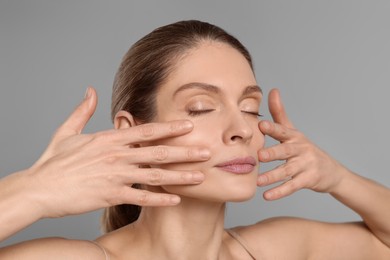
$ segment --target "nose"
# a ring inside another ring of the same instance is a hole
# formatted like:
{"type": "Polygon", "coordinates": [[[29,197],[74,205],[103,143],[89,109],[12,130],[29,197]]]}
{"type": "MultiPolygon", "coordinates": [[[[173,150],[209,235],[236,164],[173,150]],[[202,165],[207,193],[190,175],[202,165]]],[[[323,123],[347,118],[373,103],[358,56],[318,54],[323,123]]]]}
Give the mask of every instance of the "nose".
{"type": "Polygon", "coordinates": [[[225,144],[245,143],[249,143],[253,136],[253,130],[244,115],[241,111],[239,111],[233,114],[234,113],[232,113],[223,120],[227,120],[226,125],[226,129],[224,132],[223,140],[225,144]]]}

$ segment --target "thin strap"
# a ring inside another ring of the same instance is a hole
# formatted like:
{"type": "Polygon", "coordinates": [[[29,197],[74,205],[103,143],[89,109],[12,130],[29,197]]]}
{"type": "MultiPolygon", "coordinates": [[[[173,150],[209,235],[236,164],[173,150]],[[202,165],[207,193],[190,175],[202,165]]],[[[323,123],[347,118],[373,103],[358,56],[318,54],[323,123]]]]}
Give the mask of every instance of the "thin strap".
{"type": "Polygon", "coordinates": [[[251,252],[252,251],[244,241],[239,235],[237,232],[231,229],[226,229],[227,233],[239,243],[252,258],[253,260],[257,260],[256,259],[251,252]]]}
{"type": "Polygon", "coordinates": [[[105,248],[95,241],[89,240],[88,241],[100,248],[103,252],[105,256],[105,260],[110,260],[110,257],[105,249],[105,248]]]}

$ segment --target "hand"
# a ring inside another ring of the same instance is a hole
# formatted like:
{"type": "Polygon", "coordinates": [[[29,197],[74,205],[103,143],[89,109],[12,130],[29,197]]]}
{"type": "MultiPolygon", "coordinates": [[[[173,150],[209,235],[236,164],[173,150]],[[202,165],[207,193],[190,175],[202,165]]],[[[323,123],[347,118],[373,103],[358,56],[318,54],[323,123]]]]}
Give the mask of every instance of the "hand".
{"type": "Polygon", "coordinates": [[[58,217],[73,214],[79,214],[105,207],[121,204],[135,204],[143,206],[158,206],[175,205],[181,200],[177,195],[157,193],[132,188],[131,185],[135,183],[151,185],[170,185],[197,184],[202,182],[204,178],[203,174],[199,172],[171,171],[161,169],[141,168],[138,166],[179,162],[203,161],[209,159],[209,151],[198,147],[184,147],[152,146],[133,149],[132,144],[145,142],[182,135],[191,131],[193,127],[192,123],[188,121],[177,121],[166,123],[151,123],[125,129],[104,131],[92,134],[81,134],[81,132],[95,111],[97,103],[97,96],[94,88],[88,88],[86,97],[83,101],[57,131],[47,149],[41,157],[24,175],[29,194],[37,200],[36,206],[41,207],[42,217],[58,217]]]}
{"type": "Polygon", "coordinates": [[[303,188],[311,189],[318,192],[331,192],[340,181],[342,177],[342,170],[344,167],[326,153],[320,149],[307,139],[302,133],[295,129],[293,125],[288,118],[281,100],[280,95],[278,90],[274,89],[269,93],[269,109],[274,122],[264,121],[259,122],[259,128],[262,133],[278,140],[280,144],[260,150],[258,154],[260,162],[268,162],[278,160],[285,160],[285,163],[269,171],[258,176],[258,186],[264,186],[279,182],[283,183],[265,192],[263,195],[266,200],[273,200],[285,197],[303,188]]]}

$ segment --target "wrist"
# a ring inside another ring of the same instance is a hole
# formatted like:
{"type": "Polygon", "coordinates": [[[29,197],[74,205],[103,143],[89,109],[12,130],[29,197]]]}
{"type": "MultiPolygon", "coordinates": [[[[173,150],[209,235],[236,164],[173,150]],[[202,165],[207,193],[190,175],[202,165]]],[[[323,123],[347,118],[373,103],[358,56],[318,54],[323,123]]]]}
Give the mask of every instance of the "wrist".
{"type": "Polygon", "coordinates": [[[36,206],[35,208],[36,203],[31,198],[29,194],[29,188],[26,181],[26,171],[22,171],[11,174],[5,177],[0,180],[0,223],[4,224],[0,230],[0,241],[12,235],[40,219],[42,217],[41,212],[36,206]]]}
{"type": "Polygon", "coordinates": [[[35,168],[30,168],[19,172],[18,172],[20,180],[19,181],[19,189],[18,196],[22,205],[24,205],[26,214],[27,212],[31,217],[35,219],[35,221],[47,217],[45,213],[45,207],[43,191],[45,190],[44,187],[39,187],[35,174],[35,168]]]}
{"type": "Polygon", "coordinates": [[[334,185],[329,189],[328,193],[329,193],[333,196],[337,196],[337,194],[341,194],[345,188],[347,185],[348,187],[348,183],[354,175],[355,174],[345,167],[339,163],[337,173],[337,177],[334,185]]]}

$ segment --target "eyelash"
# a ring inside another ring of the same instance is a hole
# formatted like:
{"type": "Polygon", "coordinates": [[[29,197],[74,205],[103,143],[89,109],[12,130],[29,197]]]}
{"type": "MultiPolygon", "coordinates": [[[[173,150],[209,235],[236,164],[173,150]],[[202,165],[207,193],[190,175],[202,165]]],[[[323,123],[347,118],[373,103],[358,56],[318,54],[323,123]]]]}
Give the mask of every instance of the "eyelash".
{"type": "Polygon", "coordinates": [[[188,113],[190,116],[196,116],[210,112],[214,111],[214,109],[208,109],[206,110],[189,110],[188,113]]]}
{"type": "Polygon", "coordinates": [[[244,111],[240,111],[242,112],[250,114],[256,116],[260,118],[264,116],[263,115],[256,112],[244,111]]]}
{"type": "MultiPolygon", "coordinates": [[[[191,116],[197,116],[214,111],[214,109],[209,109],[205,110],[192,110],[188,111],[188,114],[191,116]]],[[[245,113],[259,117],[263,117],[263,115],[256,112],[244,111],[240,111],[244,113],[245,113]]]]}

